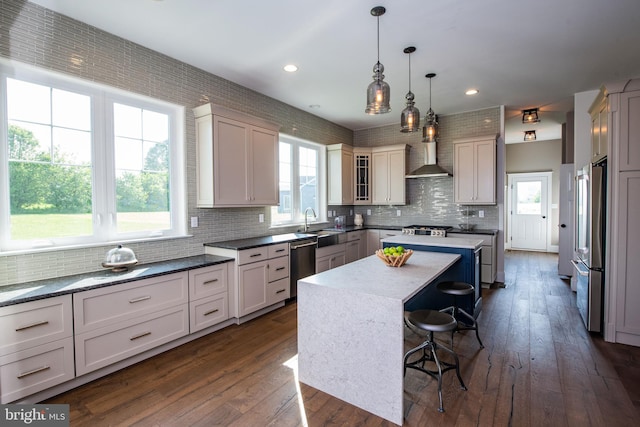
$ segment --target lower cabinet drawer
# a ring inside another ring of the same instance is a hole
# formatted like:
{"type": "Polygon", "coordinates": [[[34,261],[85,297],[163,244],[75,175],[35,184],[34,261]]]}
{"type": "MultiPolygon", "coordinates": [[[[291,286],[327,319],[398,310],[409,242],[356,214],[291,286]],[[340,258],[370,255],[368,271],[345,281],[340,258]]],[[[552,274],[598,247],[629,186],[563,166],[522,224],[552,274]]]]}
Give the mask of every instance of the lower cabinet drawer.
{"type": "Polygon", "coordinates": [[[282,301],[290,297],[290,278],[285,278],[267,284],[267,305],[269,305],[282,301]]]}
{"type": "Polygon", "coordinates": [[[11,402],[73,379],[74,375],[73,337],[63,339],[0,357],[0,403],[7,403],[11,402]]]}
{"type": "Polygon", "coordinates": [[[190,332],[193,333],[224,321],[229,318],[228,305],[228,293],[223,293],[210,297],[201,299],[190,303],[190,332]]]}
{"type": "Polygon", "coordinates": [[[4,307],[0,307],[0,356],[72,336],[73,332],[72,305],[71,295],[64,295],[4,307]]]}
{"type": "Polygon", "coordinates": [[[272,282],[289,276],[289,258],[288,256],[282,257],[271,259],[268,262],[268,281],[272,282]]]}
{"type": "Polygon", "coordinates": [[[188,334],[189,326],[188,303],[178,306],[148,314],[132,320],[93,330],[75,336],[76,372],[78,376],[98,369],[179,338],[188,334]]]}

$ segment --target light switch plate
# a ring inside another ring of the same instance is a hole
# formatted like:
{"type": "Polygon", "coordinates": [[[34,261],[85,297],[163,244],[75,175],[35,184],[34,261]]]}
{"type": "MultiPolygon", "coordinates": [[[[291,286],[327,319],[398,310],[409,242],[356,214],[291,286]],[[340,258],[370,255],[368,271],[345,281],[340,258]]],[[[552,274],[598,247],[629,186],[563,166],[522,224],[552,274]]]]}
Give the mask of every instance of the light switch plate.
{"type": "Polygon", "coordinates": [[[193,228],[197,228],[198,226],[198,217],[196,216],[190,218],[191,226],[193,228]]]}
{"type": "Polygon", "coordinates": [[[264,214],[259,214],[259,223],[263,223],[264,221],[264,214]]]}
{"type": "Polygon", "coordinates": [[[478,212],[478,216],[481,218],[484,218],[484,210],[479,210],[478,212]]]}
{"type": "Polygon", "coordinates": [[[396,213],[398,217],[401,216],[401,211],[399,208],[396,212],[396,213]]]}
{"type": "Polygon", "coordinates": [[[367,209],[367,216],[370,216],[371,214],[371,209],[367,209]]]}

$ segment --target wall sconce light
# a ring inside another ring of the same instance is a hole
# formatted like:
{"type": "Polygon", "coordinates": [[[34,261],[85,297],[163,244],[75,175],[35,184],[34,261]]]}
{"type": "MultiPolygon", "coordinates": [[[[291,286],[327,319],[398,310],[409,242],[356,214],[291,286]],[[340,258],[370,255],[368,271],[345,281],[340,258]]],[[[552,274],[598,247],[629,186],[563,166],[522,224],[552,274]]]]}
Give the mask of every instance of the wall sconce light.
{"type": "Polygon", "coordinates": [[[532,141],[536,140],[536,134],[535,130],[529,130],[524,132],[524,141],[532,141]]]}
{"type": "Polygon", "coordinates": [[[523,111],[522,122],[524,124],[532,124],[540,122],[540,120],[538,116],[538,110],[536,107],[535,109],[525,110],[523,111]]]}

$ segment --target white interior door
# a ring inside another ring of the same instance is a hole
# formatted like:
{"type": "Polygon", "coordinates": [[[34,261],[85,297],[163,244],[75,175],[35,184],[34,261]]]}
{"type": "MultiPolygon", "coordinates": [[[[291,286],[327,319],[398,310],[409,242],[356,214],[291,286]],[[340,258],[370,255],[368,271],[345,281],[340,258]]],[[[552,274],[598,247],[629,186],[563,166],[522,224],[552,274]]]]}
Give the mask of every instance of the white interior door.
{"type": "Polygon", "coordinates": [[[548,200],[550,191],[551,173],[528,173],[524,174],[509,174],[509,183],[511,203],[510,217],[511,249],[542,251],[547,250],[547,245],[549,229],[549,207],[548,200]]]}

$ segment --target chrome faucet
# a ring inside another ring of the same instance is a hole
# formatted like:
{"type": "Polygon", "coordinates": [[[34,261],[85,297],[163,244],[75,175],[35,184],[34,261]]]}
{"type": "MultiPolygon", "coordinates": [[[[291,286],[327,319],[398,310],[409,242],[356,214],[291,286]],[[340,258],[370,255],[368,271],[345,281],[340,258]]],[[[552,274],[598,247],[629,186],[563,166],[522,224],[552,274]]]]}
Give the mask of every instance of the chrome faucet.
{"type": "Polygon", "coordinates": [[[307,208],[306,208],[303,214],[304,216],[304,232],[307,232],[309,227],[308,226],[307,220],[308,216],[308,212],[310,209],[315,219],[317,216],[313,208],[309,207],[307,208]]]}

